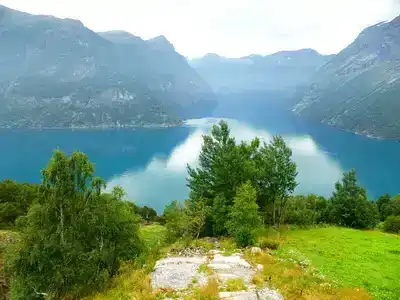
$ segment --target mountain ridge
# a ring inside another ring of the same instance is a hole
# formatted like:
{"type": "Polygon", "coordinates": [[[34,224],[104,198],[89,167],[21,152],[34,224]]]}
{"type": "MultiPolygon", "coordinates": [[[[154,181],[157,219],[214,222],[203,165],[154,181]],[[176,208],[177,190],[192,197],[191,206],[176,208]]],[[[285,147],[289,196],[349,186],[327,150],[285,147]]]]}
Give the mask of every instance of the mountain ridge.
{"type": "Polygon", "coordinates": [[[290,95],[293,93],[297,86],[304,84],[316,71],[319,68],[332,58],[332,56],[319,54],[316,50],[305,48],[305,49],[281,51],[264,56],[254,54],[238,58],[227,58],[214,53],[207,54],[201,58],[193,59],[190,62],[191,66],[196,69],[201,76],[212,86],[215,92],[223,92],[264,91],[268,92],[277,91],[290,95]]]}
{"type": "Polygon", "coordinates": [[[146,41],[125,32],[97,33],[84,26],[80,21],[44,16],[31,15],[1,6],[0,11],[0,115],[0,127],[99,127],[166,125],[180,124],[182,119],[201,116],[215,107],[215,97],[210,87],[189,65],[184,57],[177,53],[171,43],[163,36],[146,41]]]}
{"type": "Polygon", "coordinates": [[[296,114],[350,131],[369,136],[393,139],[400,139],[400,125],[396,113],[400,108],[400,16],[391,21],[379,23],[365,28],[351,44],[340,52],[317,72],[310,86],[297,95],[299,100],[293,109],[296,114]]]}

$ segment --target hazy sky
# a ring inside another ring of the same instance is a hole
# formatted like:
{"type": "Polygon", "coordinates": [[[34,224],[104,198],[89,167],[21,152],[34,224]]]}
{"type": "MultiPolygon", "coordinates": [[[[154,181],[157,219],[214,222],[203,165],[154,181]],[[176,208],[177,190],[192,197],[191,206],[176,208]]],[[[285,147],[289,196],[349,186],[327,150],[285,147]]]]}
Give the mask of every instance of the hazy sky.
{"type": "Polygon", "coordinates": [[[146,39],[163,34],[174,44],[178,52],[188,57],[197,57],[211,52],[230,57],[238,57],[250,54],[267,54],[281,50],[287,50],[303,48],[313,48],[322,53],[336,53],[353,41],[361,30],[367,26],[393,18],[400,14],[400,0],[97,0],[0,0],[0,4],[35,14],[47,14],[78,19],[94,31],[125,30],[146,39]]]}

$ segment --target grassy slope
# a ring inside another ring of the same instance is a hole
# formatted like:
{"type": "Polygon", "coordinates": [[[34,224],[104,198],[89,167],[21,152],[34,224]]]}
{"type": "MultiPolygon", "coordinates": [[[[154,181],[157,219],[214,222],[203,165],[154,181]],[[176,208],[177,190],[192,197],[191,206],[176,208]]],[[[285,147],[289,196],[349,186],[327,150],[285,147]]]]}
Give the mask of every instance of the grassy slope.
{"type": "Polygon", "coordinates": [[[320,270],[329,279],[333,280],[346,287],[362,287],[369,291],[378,299],[398,299],[400,296],[400,238],[397,236],[376,232],[362,231],[344,228],[331,227],[324,228],[290,231],[285,235],[285,242],[279,251],[279,255],[286,256],[295,253],[302,255],[311,260],[312,264],[320,270]]]}

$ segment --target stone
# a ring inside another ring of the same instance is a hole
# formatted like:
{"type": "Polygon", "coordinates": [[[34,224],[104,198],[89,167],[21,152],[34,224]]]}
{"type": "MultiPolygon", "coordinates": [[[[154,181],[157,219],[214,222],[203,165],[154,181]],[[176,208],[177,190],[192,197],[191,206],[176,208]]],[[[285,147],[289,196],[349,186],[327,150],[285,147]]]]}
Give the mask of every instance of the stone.
{"type": "Polygon", "coordinates": [[[261,254],[262,252],[261,248],[257,247],[252,247],[251,250],[251,255],[256,256],[261,254]]]}
{"type": "Polygon", "coordinates": [[[151,276],[152,278],[152,285],[153,289],[161,288],[184,289],[188,287],[196,277],[199,281],[203,282],[204,275],[200,274],[198,271],[199,266],[207,261],[205,257],[167,257],[169,258],[162,259],[157,262],[155,266],[155,269],[151,276]]]}

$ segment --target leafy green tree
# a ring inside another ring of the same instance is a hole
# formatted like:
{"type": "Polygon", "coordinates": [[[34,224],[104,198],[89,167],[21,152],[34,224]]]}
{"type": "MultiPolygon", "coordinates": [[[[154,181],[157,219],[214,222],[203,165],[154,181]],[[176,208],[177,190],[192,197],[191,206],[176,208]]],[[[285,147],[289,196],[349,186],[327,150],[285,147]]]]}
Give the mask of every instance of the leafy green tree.
{"type": "Polygon", "coordinates": [[[328,208],[330,212],[330,221],[341,226],[356,228],[374,228],[379,220],[379,213],[376,205],[373,203],[367,200],[367,194],[365,188],[358,185],[356,174],[356,171],[353,169],[343,175],[342,182],[337,182],[335,186],[335,190],[329,204],[328,208]]]}
{"type": "Polygon", "coordinates": [[[147,206],[139,207],[141,206],[136,206],[135,209],[136,213],[140,215],[144,221],[148,222],[146,223],[152,222],[155,220],[157,216],[157,212],[152,208],[147,206]]]}
{"type": "Polygon", "coordinates": [[[169,239],[173,240],[182,237],[186,237],[190,236],[190,218],[189,211],[186,205],[185,205],[180,202],[175,200],[170,203],[171,204],[166,205],[164,212],[164,216],[166,224],[166,227],[168,231],[169,239]]]}
{"type": "Polygon", "coordinates": [[[250,154],[249,149],[245,143],[237,145],[234,138],[230,136],[230,132],[227,122],[221,121],[218,126],[214,125],[210,135],[203,136],[203,143],[201,152],[199,158],[199,167],[195,168],[188,166],[188,185],[191,190],[191,198],[196,199],[204,199],[207,203],[207,205],[212,206],[213,199],[222,194],[228,202],[232,203],[236,192],[236,188],[248,179],[247,169],[251,163],[249,159],[250,154]]]}
{"type": "Polygon", "coordinates": [[[257,204],[257,193],[250,181],[249,181],[239,187],[237,191],[237,194],[234,199],[234,204],[228,215],[229,219],[227,223],[228,231],[235,238],[237,245],[244,246],[254,244],[255,240],[255,231],[261,224],[261,220],[259,214],[259,208],[257,204]]]}
{"type": "Polygon", "coordinates": [[[16,219],[20,216],[25,216],[31,204],[34,202],[38,195],[39,189],[39,185],[34,184],[22,183],[18,183],[14,181],[10,180],[5,180],[0,183],[0,223],[11,225],[13,225],[16,219]]]}
{"type": "Polygon", "coordinates": [[[376,203],[380,216],[380,220],[383,221],[390,215],[391,211],[390,202],[391,202],[391,198],[389,194],[383,194],[376,202],[376,203]]]}
{"type": "MultiPolygon", "coordinates": [[[[292,150],[289,148],[281,136],[275,136],[270,144],[264,144],[260,151],[261,159],[260,164],[264,173],[261,177],[264,183],[262,187],[261,187],[263,199],[272,201],[272,223],[280,225],[288,197],[293,192],[297,185],[296,179],[297,175],[297,169],[296,165],[292,160],[292,150]]],[[[266,202],[262,205],[266,208],[266,202]]]]}
{"type": "Polygon", "coordinates": [[[190,222],[190,227],[191,235],[196,238],[199,238],[200,235],[202,231],[203,231],[206,224],[206,220],[209,213],[209,208],[203,200],[199,200],[197,201],[186,201],[186,204],[188,207],[190,222]]]}
{"type": "Polygon", "coordinates": [[[399,216],[400,214],[400,196],[398,195],[397,195],[390,199],[390,195],[383,195],[377,202],[377,204],[380,209],[380,214],[381,220],[385,220],[388,216],[399,216]]]}
{"type": "Polygon", "coordinates": [[[209,220],[213,220],[213,232],[216,234],[226,234],[226,228],[223,224],[225,223],[229,209],[233,204],[233,199],[239,186],[248,180],[252,179],[256,179],[254,175],[256,170],[255,163],[252,159],[255,151],[260,144],[257,138],[250,144],[242,142],[238,145],[233,137],[230,136],[230,132],[227,122],[221,121],[218,126],[214,125],[210,135],[203,136],[203,143],[201,152],[199,158],[199,165],[196,169],[188,165],[188,185],[191,191],[190,198],[195,201],[202,199],[208,207],[213,207],[217,213],[212,216],[209,220]]]}
{"type": "Polygon", "coordinates": [[[13,299],[42,299],[44,294],[49,299],[58,298],[67,293],[77,296],[88,287],[101,286],[112,276],[117,272],[121,260],[134,259],[140,253],[142,248],[138,234],[138,217],[132,214],[127,204],[122,201],[123,191],[119,188],[114,189],[113,194],[101,194],[105,185],[103,180],[93,177],[94,168],[85,154],[77,152],[68,157],[62,151],[55,151],[47,167],[43,171],[43,178],[38,199],[31,207],[26,217],[19,218],[18,222],[22,229],[21,241],[9,257],[7,264],[12,276],[12,293],[13,299]]]}
{"type": "Polygon", "coordinates": [[[400,234],[400,216],[390,216],[388,217],[387,217],[383,225],[383,228],[385,232],[394,233],[400,234]]]}

